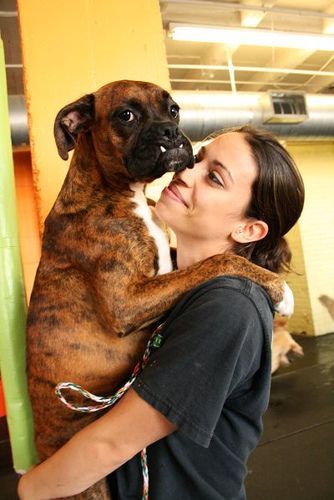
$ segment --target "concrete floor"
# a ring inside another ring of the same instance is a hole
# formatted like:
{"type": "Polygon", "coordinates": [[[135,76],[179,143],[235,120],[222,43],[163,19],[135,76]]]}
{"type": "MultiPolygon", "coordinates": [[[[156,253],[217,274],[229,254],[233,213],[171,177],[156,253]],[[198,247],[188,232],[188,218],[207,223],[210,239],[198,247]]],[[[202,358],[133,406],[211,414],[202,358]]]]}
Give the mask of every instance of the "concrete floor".
{"type": "MultiPolygon", "coordinates": [[[[334,500],[334,333],[316,338],[299,337],[295,338],[304,348],[305,356],[301,359],[294,359],[290,367],[278,371],[273,377],[270,404],[264,420],[264,433],[259,446],[251,456],[248,466],[249,471],[246,484],[248,500],[334,500]]],[[[3,419],[0,425],[0,500],[17,500],[16,489],[17,477],[11,467],[8,439],[3,419]]]]}
{"type": "Polygon", "coordinates": [[[246,483],[249,500],[334,500],[334,334],[314,338],[297,336],[296,340],[304,347],[305,356],[301,359],[295,359],[288,368],[282,369],[273,376],[270,404],[264,420],[264,431],[260,444],[251,457],[248,466],[249,472],[246,483]]]}
{"type": "Polygon", "coordinates": [[[10,447],[8,439],[8,431],[5,416],[0,419],[0,500],[13,500],[17,499],[16,490],[17,476],[13,470],[11,460],[11,456],[10,447]]]}

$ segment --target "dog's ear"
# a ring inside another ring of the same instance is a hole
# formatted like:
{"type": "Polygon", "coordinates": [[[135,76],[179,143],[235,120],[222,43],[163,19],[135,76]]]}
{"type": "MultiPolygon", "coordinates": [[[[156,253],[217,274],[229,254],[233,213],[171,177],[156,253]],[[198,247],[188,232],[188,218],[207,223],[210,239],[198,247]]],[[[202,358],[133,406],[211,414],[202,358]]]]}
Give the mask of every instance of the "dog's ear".
{"type": "Polygon", "coordinates": [[[68,158],[68,152],[75,148],[77,133],[86,132],[91,128],[94,121],[95,110],[94,109],[94,94],[88,94],[66,106],[60,110],[56,117],[54,127],[54,135],[59,154],[62,159],[67,160],[68,158]]]}

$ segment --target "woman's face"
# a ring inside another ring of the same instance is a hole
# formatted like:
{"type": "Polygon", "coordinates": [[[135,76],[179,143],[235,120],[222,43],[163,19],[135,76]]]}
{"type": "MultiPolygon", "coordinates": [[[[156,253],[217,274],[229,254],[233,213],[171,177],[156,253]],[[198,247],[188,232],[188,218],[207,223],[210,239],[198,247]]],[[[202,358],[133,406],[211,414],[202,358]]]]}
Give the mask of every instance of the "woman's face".
{"type": "Polygon", "coordinates": [[[250,201],[252,184],[257,175],[257,167],[249,146],[242,133],[234,132],[229,132],[218,137],[199,151],[198,160],[193,169],[187,169],[175,175],[169,186],[164,189],[156,206],[157,215],[175,232],[177,239],[181,236],[214,244],[221,245],[221,249],[226,249],[226,244],[232,245],[233,241],[233,232],[244,225],[247,219],[244,215],[246,209],[250,201]]]}

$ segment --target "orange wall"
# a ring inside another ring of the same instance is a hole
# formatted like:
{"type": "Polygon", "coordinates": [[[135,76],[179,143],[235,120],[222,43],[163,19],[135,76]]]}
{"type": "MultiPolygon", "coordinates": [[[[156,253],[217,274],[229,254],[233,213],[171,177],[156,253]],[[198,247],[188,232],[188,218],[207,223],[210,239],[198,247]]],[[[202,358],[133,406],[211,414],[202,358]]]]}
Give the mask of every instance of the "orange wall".
{"type": "Polygon", "coordinates": [[[159,0],[58,0],[54,1],[38,0],[17,0],[18,7],[24,71],[24,83],[28,112],[30,142],[32,155],[34,180],[37,186],[37,199],[41,226],[52,205],[61,186],[69,164],[61,160],[58,156],[53,136],[53,125],[56,114],[65,105],[111,81],[122,79],[130,79],[151,81],[165,87],[169,88],[169,80],[159,0]]]}
{"type": "Polygon", "coordinates": [[[26,150],[24,151],[18,151],[14,152],[14,162],[16,193],[16,197],[21,253],[26,291],[27,301],[29,301],[34,279],[40,256],[40,249],[41,245],[39,231],[37,212],[32,175],[31,160],[30,151],[26,150]]]}

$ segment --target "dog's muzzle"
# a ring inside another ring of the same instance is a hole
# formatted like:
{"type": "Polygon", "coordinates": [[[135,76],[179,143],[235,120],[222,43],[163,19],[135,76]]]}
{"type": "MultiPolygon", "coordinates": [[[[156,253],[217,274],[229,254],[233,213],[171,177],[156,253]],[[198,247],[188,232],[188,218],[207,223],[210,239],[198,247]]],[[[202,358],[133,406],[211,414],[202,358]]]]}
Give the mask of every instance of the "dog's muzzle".
{"type": "Polygon", "coordinates": [[[152,122],[150,126],[143,130],[131,152],[127,155],[126,162],[127,169],[132,176],[138,180],[143,179],[150,181],[161,176],[167,172],[178,172],[186,168],[192,168],[194,164],[193,152],[191,144],[188,138],[183,134],[175,123],[171,122],[152,122]]]}
{"type": "Polygon", "coordinates": [[[164,146],[160,144],[160,150],[161,152],[158,159],[158,163],[161,164],[166,172],[177,172],[187,167],[192,168],[193,164],[189,165],[189,152],[185,146],[185,142],[182,142],[178,145],[173,145],[168,149],[164,146]]]}

